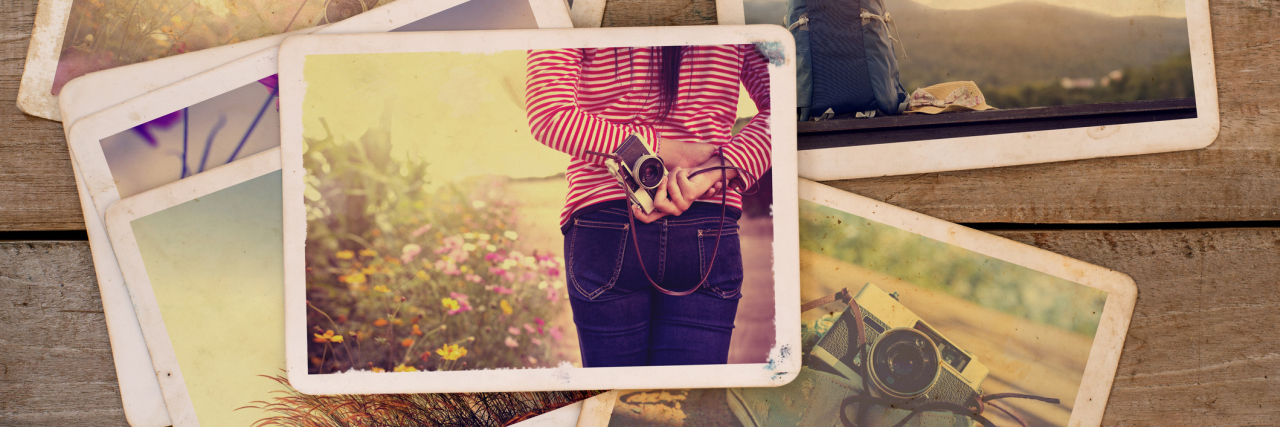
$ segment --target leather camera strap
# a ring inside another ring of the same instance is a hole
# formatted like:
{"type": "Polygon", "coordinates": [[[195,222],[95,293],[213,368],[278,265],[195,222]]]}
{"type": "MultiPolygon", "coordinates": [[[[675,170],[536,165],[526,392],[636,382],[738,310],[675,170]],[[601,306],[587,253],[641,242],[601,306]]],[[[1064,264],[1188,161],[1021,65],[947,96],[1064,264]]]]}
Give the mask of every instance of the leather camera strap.
{"type": "MultiPolygon", "coordinates": [[[[724,231],[724,224],[727,217],[727,195],[730,188],[727,172],[722,177],[721,199],[722,211],[720,218],[719,226],[713,251],[705,273],[700,280],[698,284],[685,291],[672,291],[664,288],[653,280],[644,264],[639,245],[635,223],[633,206],[629,197],[627,197],[629,225],[631,231],[634,248],[643,273],[651,285],[661,293],[672,296],[683,296],[691,294],[703,286],[710,276],[717,255],[721,237],[724,231]]],[[[725,165],[721,147],[717,155],[721,158],[721,166],[710,167],[699,170],[689,174],[688,179],[700,174],[716,170],[735,170],[747,177],[750,173],[738,167],[725,165]]],[[[743,195],[750,195],[755,193],[746,193],[747,188],[737,188],[736,191],[743,195]]],[[[669,181],[668,188],[672,185],[669,181]]]]}

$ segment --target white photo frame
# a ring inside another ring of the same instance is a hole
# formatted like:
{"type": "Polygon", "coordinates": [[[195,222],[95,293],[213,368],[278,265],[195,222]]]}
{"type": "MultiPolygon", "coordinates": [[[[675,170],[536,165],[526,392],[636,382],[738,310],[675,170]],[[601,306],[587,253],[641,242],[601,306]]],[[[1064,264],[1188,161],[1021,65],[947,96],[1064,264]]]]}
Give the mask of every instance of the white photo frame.
{"type": "Polygon", "coordinates": [[[1199,149],[1211,145],[1217,138],[1220,128],[1218,95],[1208,0],[1186,0],[1186,6],[1195,96],[1195,118],[976,136],[808,149],[800,147],[800,175],[808,179],[823,181],[987,168],[1199,149]]]}
{"type": "MultiPolygon", "coordinates": [[[[799,200],[830,209],[819,213],[837,211],[980,255],[1009,263],[1078,285],[1106,292],[1106,297],[1074,400],[1070,404],[1070,417],[1061,426],[1100,426],[1136,302],[1137,288],[1132,279],[1124,274],[990,234],[964,227],[801,178],[799,182],[799,200]]],[[[739,422],[744,416],[736,412],[745,408],[763,419],[749,417],[760,425],[794,420],[773,418],[767,409],[775,408],[783,412],[805,410],[820,417],[836,414],[836,409],[827,405],[807,406],[800,388],[789,391],[795,400],[784,405],[778,402],[742,402],[728,413],[726,419],[686,419],[686,421],[709,424],[739,422]]],[[[865,277],[850,269],[851,264],[812,262],[803,274],[815,285],[807,285],[803,291],[816,296],[829,292],[817,285],[817,275],[826,274],[834,277],[865,277]]],[[[616,400],[606,410],[590,412],[584,410],[579,427],[609,426],[616,400]]],[[[843,223],[831,219],[821,232],[836,236],[847,236],[830,227],[854,227],[854,219],[845,217],[843,223]]],[[[944,334],[957,339],[963,349],[986,335],[957,336],[953,331],[936,324],[944,334]]],[[[1020,383],[1001,385],[1002,389],[1017,388],[1019,393],[1037,394],[1023,387],[1042,378],[1024,374],[1020,383]]],[[[998,348],[1016,348],[1018,352],[1026,352],[1015,338],[989,337],[1001,342],[988,344],[998,348]]],[[[933,307],[926,304],[908,308],[927,321],[931,318],[933,307]]],[[[830,302],[816,311],[838,313],[845,308],[840,302],[830,302]]],[[[910,299],[921,294],[908,294],[901,288],[903,304],[942,300],[910,299]]],[[[852,281],[845,289],[857,293],[864,283],[852,281]]],[[[992,375],[1011,369],[1006,364],[991,368],[992,375]]],[[[873,274],[889,281],[892,276],[874,268],[873,274]]],[[[742,394],[733,394],[734,390],[726,391],[728,400],[740,399],[742,394]]],[[[995,416],[1001,412],[987,408],[986,415],[995,416]]],[[[684,401],[686,413],[694,402],[684,401]]],[[[1026,401],[1030,405],[1049,405],[1041,402],[1026,401]]],[[[826,401],[833,404],[840,401],[827,396],[826,401]]],[[[829,237],[831,244],[844,237],[829,237]]],[[[890,237],[877,242],[898,242],[890,237]]],[[[810,369],[815,362],[809,361],[804,369],[810,369]]],[[[888,424],[870,424],[874,427],[887,427],[888,424]]],[[[804,381],[818,382],[812,376],[804,381]]],[[[712,410],[699,413],[724,413],[712,410]]]]}
{"type": "MultiPolygon", "coordinates": [[[[523,31],[299,36],[287,40],[281,47],[282,134],[281,147],[284,176],[285,220],[287,349],[289,381],[299,390],[311,394],[340,394],[511,391],[675,387],[761,386],[780,385],[792,380],[800,362],[791,350],[799,344],[797,330],[774,327],[776,336],[766,364],[604,368],[577,368],[569,366],[512,370],[479,370],[381,373],[355,370],[334,374],[308,374],[305,242],[307,238],[307,216],[304,201],[303,131],[302,110],[308,84],[303,72],[308,56],[356,53],[468,52],[479,53],[533,49],[635,46],[638,42],[647,45],[715,45],[763,43],[781,56],[770,56],[771,108],[783,111],[794,106],[794,71],[794,45],[789,34],[777,26],[628,28],[523,31]]],[[[785,197],[775,199],[773,209],[775,324],[798,322],[798,261],[792,249],[797,243],[795,201],[785,197]]],[[[793,137],[795,130],[792,121],[770,116],[775,193],[785,195],[795,188],[793,137]]]]}
{"type": "MultiPolygon", "coordinates": [[[[278,44],[288,36],[322,31],[328,33],[382,32],[392,30],[469,2],[467,0],[403,0],[391,3],[339,22],[163,58],[157,60],[99,71],[68,82],[57,96],[51,93],[71,7],[74,0],[51,0],[40,3],[19,91],[18,107],[27,114],[58,121],[68,118],[76,119],[247,55],[278,44]],[[65,116],[61,110],[63,97],[69,98],[71,112],[65,116]]],[[[562,0],[526,0],[539,28],[572,28],[568,7],[562,0]]]]}
{"type": "MultiPolygon", "coordinates": [[[[106,209],[120,197],[99,143],[95,140],[127,130],[173,111],[182,109],[276,73],[276,46],[285,35],[264,38],[94,73],[69,82],[62,94],[64,127],[72,157],[72,165],[82,206],[107,319],[126,418],[135,426],[164,426],[170,424],[159,384],[156,380],[141,331],[106,233],[104,217],[106,209]],[[103,110],[116,111],[91,120],[90,129],[72,128],[83,118],[95,116],[103,110]],[[268,48],[246,56],[245,48],[268,46],[268,48]]],[[[382,31],[418,22],[459,5],[463,1],[435,2],[420,0],[404,0],[378,9],[381,15],[364,14],[341,22],[337,30],[349,32],[382,31]]],[[[557,8],[557,0],[532,0],[530,6],[537,24],[565,28],[569,26],[567,7],[557,8]]],[[[321,28],[310,28],[297,33],[308,33],[321,28]]]]}

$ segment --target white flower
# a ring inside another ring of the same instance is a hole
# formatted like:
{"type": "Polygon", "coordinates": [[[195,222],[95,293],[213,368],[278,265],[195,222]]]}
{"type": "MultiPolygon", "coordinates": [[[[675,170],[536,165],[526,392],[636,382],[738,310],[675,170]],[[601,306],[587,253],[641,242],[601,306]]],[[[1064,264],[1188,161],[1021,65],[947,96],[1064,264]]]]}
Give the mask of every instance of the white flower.
{"type": "Polygon", "coordinates": [[[486,250],[489,252],[495,252],[497,249],[498,248],[494,245],[490,244],[486,246],[486,250]]]}
{"type": "Polygon", "coordinates": [[[565,283],[561,281],[556,281],[552,283],[552,287],[555,289],[560,289],[564,287],[565,283]]]}
{"type": "Polygon", "coordinates": [[[475,245],[471,243],[465,243],[462,247],[463,250],[469,252],[473,251],[476,249],[476,245],[475,245]]]}
{"type": "Polygon", "coordinates": [[[477,238],[475,233],[468,232],[463,234],[464,239],[468,239],[469,240],[477,238]]]}
{"type": "Polygon", "coordinates": [[[507,259],[502,262],[501,267],[502,269],[507,270],[508,270],[517,265],[516,261],[512,259],[507,259]]]}
{"type": "Polygon", "coordinates": [[[485,233],[480,233],[482,234],[478,234],[478,239],[484,241],[486,241],[490,239],[492,235],[485,233]]]}
{"type": "Polygon", "coordinates": [[[544,290],[549,286],[548,282],[544,281],[543,281],[538,284],[538,289],[543,290],[544,290]]]}
{"type": "Polygon", "coordinates": [[[505,237],[511,240],[516,240],[518,239],[518,235],[515,231],[508,230],[503,233],[504,238],[505,237]]]}

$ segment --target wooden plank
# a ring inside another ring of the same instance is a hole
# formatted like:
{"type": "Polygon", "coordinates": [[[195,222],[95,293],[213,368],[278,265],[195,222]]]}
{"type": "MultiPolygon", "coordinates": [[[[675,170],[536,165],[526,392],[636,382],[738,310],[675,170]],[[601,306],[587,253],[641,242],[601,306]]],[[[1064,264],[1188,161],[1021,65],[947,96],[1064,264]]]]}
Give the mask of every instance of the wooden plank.
{"type": "MultiPolygon", "coordinates": [[[[831,182],[837,187],[952,221],[971,223],[995,222],[1028,223],[1150,222],[1280,220],[1280,92],[1276,79],[1280,69],[1280,4],[1273,1],[1243,0],[1211,0],[1223,127],[1220,139],[1210,148],[1198,151],[968,171],[831,182]]],[[[0,183],[0,231],[84,229],[65,143],[57,123],[22,115],[11,102],[0,105],[0,183]]],[[[0,99],[15,99],[37,0],[16,0],[4,3],[0,17],[0,99]]],[[[639,0],[610,0],[611,25],[692,23],[658,15],[664,8],[639,0]]],[[[714,10],[714,0],[663,0],[675,4],[674,9],[701,7],[698,22],[709,23],[706,10],[714,10]]]]}
{"type": "Polygon", "coordinates": [[[100,298],[88,246],[86,242],[0,242],[0,426],[97,425],[126,425],[100,298]]]}
{"type": "MultiPolygon", "coordinates": [[[[1280,344],[1274,324],[1280,321],[1280,293],[1274,292],[1275,280],[1280,274],[1280,228],[1235,229],[1066,231],[1008,231],[995,234],[1131,274],[1140,289],[1137,304],[1103,422],[1104,426],[1274,425],[1280,414],[1280,377],[1280,353],[1280,344]]],[[[706,420],[721,420],[730,415],[723,395],[712,389],[688,392],[657,393],[656,399],[629,401],[614,409],[648,422],[678,420],[687,425],[713,425],[706,420]]]]}
{"type": "Polygon", "coordinates": [[[1280,3],[1254,0],[1210,0],[1222,125],[1220,138],[1205,150],[990,169],[828,182],[839,188],[955,222],[1056,223],[1225,221],[1280,220],[1280,118],[1280,3]]]}
{"type": "Polygon", "coordinates": [[[25,115],[16,107],[17,94],[35,15],[37,0],[16,0],[0,2],[0,101],[0,141],[0,214],[0,231],[27,230],[69,230],[84,229],[83,221],[66,144],[60,123],[25,115]]]}
{"type": "Polygon", "coordinates": [[[607,0],[601,27],[634,27],[657,26],[697,25],[716,25],[717,19],[715,0],[607,0]]]}
{"type": "Polygon", "coordinates": [[[1272,425],[1280,415],[1280,345],[1274,325],[1280,323],[1280,294],[1274,291],[1280,273],[1280,228],[1254,228],[1246,229],[1205,229],[1154,231],[1020,231],[995,234],[1129,274],[1139,287],[1138,301],[1103,424],[1135,426],[1272,425]]]}

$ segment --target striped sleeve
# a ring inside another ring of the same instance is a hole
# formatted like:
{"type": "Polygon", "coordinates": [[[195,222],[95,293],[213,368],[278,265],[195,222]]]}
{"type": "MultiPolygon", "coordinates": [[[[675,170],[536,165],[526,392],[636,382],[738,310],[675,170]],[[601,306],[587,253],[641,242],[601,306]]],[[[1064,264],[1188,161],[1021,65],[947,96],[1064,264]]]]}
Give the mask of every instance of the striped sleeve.
{"type": "Polygon", "coordinates": [[[658,138],[655,130],[650,126],[627,125],[616,124],[587,112],[579,106],[577,96],[581,80],[584,57],[584,49],[557,49],[553,50],[531,50],[528,55],[527,68],[526,108],[531,132],[535,139],[551,148],[592,163],[603,165],[604,157],[586,155],[585,150],[611,154],[630,134],[639,132],[657,153],[658,138]]]}
{"type": "Polygon", "coordinates": [[[769,126],[769,120],[771,112],[769,72],[766,59],[750,44],[738,46],[744,59],[740,73],[740,80],[759,111],[723,148],[724,155],[730,163],[749,172],[749,176],[741,177],[748,188],[771,167],[771,136],[769,126]]]}

